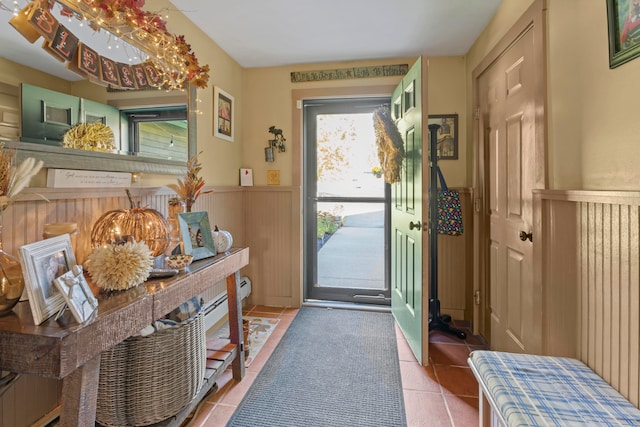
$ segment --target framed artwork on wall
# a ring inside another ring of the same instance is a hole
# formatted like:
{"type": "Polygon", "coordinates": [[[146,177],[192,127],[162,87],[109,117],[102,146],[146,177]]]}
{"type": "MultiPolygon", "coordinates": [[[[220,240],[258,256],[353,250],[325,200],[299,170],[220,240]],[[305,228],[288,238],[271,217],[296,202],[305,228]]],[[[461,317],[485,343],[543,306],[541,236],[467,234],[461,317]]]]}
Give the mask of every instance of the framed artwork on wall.
{"type": "Polygon", "coordinates": [[[443,114],[441,115],[428,115],[428,125],[435,124],[441,125],[438,131],[437,146],[438,160],[458,160],[458,114],[443,114]]]}
{"type": "Polygon", "coordinates": [[[59,236],[28,244],[21,247],[19,253],[29,301],[35,324],[38,325],[62,309],[66,303],[63,296],[54,285],[54,280],[68,272],[77,264],[72,248],[69,234],[64,234],[59,236]]]}
{"type": "Polygon", "coordinates": [[[640,0],[607,0],[608,33],[609,43],[609,56],[610,68],[615,68],[639,56],[640,54],[640,0]]]}
{"type": "Polygon", "coordinates": [[[234,138],[234,109],[235,105],[234,97],[229,94],[217,86],[214,89],[214,136],[232,142],[234,138]]]}

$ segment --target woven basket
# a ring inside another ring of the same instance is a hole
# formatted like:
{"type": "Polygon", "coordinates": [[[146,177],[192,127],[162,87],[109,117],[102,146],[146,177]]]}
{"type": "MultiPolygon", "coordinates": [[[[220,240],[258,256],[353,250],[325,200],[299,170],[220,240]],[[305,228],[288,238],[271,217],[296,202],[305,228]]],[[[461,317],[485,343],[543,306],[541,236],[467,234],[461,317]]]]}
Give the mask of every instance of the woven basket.
{"type": "Polygon", "coordinates": [[[102,353],[96,414],[96,421],[105,426],[143,426],[159,422],[175,415],[193,399],[202,386],[205,372],[206,356],[206,342],[204,316],[202,311],[191,319],[173,328],[158,331],[148,336],[131,337],[109,350],[102,353]]]}

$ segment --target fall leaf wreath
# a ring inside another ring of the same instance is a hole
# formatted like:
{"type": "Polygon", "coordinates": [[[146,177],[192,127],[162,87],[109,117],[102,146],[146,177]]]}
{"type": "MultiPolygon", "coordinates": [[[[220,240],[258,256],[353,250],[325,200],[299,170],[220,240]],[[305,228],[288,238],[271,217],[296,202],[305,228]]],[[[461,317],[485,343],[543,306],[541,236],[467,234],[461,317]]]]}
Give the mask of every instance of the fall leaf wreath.
{"type": "Polygon", "coordinates": [[[388,107],[380,107],[373,113],[374,129],[376,137],[376,142],[378,150],[378,156],[384,178],[387,183],[392,183],[399,182],[401,178],[401,170],[405,155],[404,145],[401,135],[392,119],[391,119],[388,107]]]}

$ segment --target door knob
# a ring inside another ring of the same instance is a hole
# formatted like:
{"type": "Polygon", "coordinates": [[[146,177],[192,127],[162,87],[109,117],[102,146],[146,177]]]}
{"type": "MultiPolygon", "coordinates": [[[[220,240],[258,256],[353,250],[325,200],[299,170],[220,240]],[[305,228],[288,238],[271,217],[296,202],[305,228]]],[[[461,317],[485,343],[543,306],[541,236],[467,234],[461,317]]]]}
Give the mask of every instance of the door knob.
{"type": "Polygon", "coordinates": [[[414,228],[421,231],[422,225],[420,221],[416,221],[418,222],[414,224],[412,220],[409,224],[409,229],[411,230],[415,229],[414,228]]]}
{"type": "Polygon", "coordinates": [[[519,235],[519,237],[521,241],[525,241],[528,240],[532,242],[533,241],[532,234],[531,232],[527,233],[525,231],[521,231],[519,235]]]}

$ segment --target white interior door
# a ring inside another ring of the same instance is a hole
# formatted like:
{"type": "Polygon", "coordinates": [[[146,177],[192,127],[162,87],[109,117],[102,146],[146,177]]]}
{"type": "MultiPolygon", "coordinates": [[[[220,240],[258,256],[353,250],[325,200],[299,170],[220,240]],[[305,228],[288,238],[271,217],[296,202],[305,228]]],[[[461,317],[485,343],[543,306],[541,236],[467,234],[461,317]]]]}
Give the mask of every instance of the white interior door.
{"type": "Polygon", "coordinates": [[[493,350],[526,352],[535,332],[534,319],[533,244],[535,236],[531,236],[533,224],[532,190],[535,186],[536,150],[536,136],[535,85],[536,78],[533,66],[533,31],[528,31],[521,37],[491,66],[479,77],[480,109],[481,124],[483,131],[487,170],[485,175],[487,192],[489,233],[488,246],[489,276],[489,295],[487,308],[490,318],[490,343],[493,350]]]}

